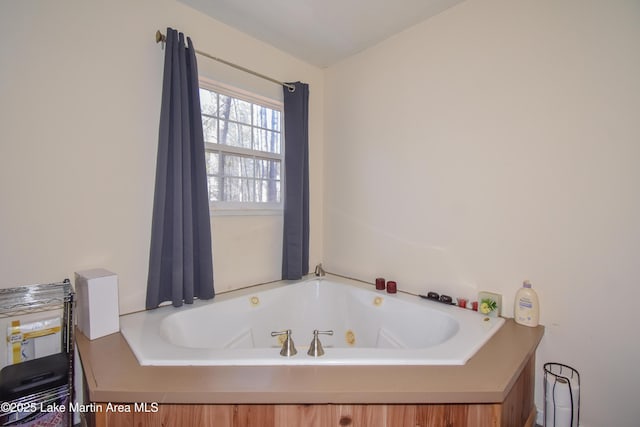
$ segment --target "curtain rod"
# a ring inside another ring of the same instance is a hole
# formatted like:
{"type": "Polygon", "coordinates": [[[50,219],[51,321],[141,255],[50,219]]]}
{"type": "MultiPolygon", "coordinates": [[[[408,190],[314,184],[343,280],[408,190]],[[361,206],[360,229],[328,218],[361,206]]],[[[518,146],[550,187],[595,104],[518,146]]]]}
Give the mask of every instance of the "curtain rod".
{"type": "MultiPolygon", "coordinates": [[[[275,79],[241,66],[217,57],[215,57],[205,52],[200,51],[196,49],[195,52],[200,55],[221,63],[244,72],[251,74],[255,76],[286,87],[292,92],[295,91],[295,86],[275,79]]],[[[165,42],[167,37],[158,30],[155,35],[156,43],[165,42]]]]}

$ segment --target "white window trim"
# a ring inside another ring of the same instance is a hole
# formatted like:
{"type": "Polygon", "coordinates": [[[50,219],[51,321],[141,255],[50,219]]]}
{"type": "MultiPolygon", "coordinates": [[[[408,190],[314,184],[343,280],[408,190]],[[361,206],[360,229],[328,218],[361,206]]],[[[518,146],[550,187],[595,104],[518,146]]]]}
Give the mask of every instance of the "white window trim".
{"type": "MultiPolygon", "coordinates": [[[[209,202],[210,216],[282,216],[284,209],[284,195],[286,172],[284,165],[285,153],[284,130],[284,113],[283,102],[269,98],[200,76],[199,81],[199,86],[216,92],[225,95],[281,111],[281,154],[260,152],[260,157],[281,160],[281,177],[280,181],[281,199],[279,203],[233,202],[209,202]]],[[[244,148],[224,145],[224,152],[253,156],[255,151],[244,148]]],[[[205,141],[205,150],[219,149],[222,145],[205,141]]]]}

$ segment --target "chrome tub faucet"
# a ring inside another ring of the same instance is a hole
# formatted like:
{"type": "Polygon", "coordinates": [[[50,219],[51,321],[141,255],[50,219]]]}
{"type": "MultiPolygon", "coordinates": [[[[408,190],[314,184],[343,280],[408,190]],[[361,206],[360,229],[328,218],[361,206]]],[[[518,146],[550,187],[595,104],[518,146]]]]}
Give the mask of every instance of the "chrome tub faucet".
{"type": "Polygon", "coordinates": [[[320,357],[325,353],[321,343],[319,339],[319,334],[333,335],[333,330],[324,331],[314,330],[313,333],[314,337],[309,347],[307,354],[313,357],[320,357]]]}
{"type": "Polygon", "coordinates": [[[320,264],[316,265],[315,270],[314,272],[316,277],[320,277],[325,276],[326,273],[324,269],[323,268],[322,263],[318,263],[320,264]]]}
{"type": "Polygon", "coordinates": [[[283,331],[277,331],[271,332],[271,336],[273,337],[281,335],[286,335],[286,336],[282,345],[282,348],[279,355],[286,357],[290,357],[296,355],[297,353],[293,340],[291,336],[292,334],[290,329],[283,331]]]}

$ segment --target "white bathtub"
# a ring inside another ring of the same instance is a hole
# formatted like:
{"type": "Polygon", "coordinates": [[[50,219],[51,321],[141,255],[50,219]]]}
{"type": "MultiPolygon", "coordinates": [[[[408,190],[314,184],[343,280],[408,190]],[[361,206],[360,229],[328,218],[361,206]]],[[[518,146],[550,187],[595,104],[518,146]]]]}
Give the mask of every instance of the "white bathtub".
{"type": "Polygon", "coordinates": [[[210,301],[198,301],[191,306],[176,308],[169,306],[120,317],[121,332],[141,365],[167,365],[171,366],[216,365],[464,365],[500,327],[505,321],[501,318],[489,318],[478,313],[402,293],[392,295],[356,281],[324,277],[291,284],[266,285],[223,294],[210,301]],[[280,337],[272,337],[270,332],[291,329],[298,353],[291,357],[280,356],[280,337]],[[334,334],[319,336],[326,353],[320,357],[306,355],[315,330],[333,330],[334,334]]]}

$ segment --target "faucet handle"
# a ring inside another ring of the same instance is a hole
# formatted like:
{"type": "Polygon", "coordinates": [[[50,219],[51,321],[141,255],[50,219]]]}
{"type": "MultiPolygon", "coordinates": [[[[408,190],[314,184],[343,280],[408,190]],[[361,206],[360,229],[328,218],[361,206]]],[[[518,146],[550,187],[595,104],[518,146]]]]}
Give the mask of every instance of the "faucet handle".
{"type": "Polygon", "coordinates": [[[318,357],[324,355],[324,351],[321,343],[319,339],[319,334],[333,335],[333,330],[324,331],[314,330],[313,333],[314,336],[307,353],[309,356],[318,357]]]}
{"type": "Polygon", "coordinates": [[[281,356],[289,357],[294,356],[297,352],[292,337],[291,339],[292,331],[289,329],[282,331],[275,331],[271,332],[271,336],[273,337],[281,335],[286,335],[280,353],[281,356]]]}

